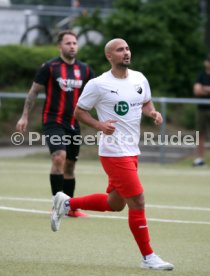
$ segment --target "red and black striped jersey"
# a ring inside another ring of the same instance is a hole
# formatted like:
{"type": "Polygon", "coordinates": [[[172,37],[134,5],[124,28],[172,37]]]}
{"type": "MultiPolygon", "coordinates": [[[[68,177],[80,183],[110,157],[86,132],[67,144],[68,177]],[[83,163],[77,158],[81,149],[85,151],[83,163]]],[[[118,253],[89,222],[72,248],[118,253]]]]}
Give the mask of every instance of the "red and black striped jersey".
{"type": "Polygon", "coordinates": [[[79,127],[78,123],[75,119],[73,114],[79,97],[85,85],[90,79],[94,77],[94,74],[91,68],[86,64],[78,60],[76,60],[74,64],[70,65],[65,62],[59,57],[46,62],[40,69],[37,73],[35,77],[34,82],[45,86],[46,97],[43,109],[42,120],[43,124],[54,123],[61,124],[65,126],[74,128],[79,127]]]}

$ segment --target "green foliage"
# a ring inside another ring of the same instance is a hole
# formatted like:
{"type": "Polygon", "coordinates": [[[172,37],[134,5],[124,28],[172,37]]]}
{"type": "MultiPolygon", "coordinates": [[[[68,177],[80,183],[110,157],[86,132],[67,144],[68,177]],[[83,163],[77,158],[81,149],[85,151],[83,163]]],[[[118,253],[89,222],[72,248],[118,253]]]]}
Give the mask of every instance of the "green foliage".
{"type": "Polygon", "coordinates": [[[201,26],[201,21],[199,15],[199,0],[188,1],[176,0],[169,0],[149,1],[145,3],[143,1],[135,0],[128,1],[124,0],[118,0],[115,5],[116,11],[108,18],[106,31],[107,39],[118,37],[124,38],[129,44],[131,48],[133,56],[132,68],[142,71],[148,78],[153,89],[161,95],[171,96],[186,97],[192,96],[192,84],[201,65],[205,50],[202,39],[201,26]]]}
{"type": "MultiPolygon", "coordinates": [[[[55,47],[36,47],[32,48],[19,46],[4,46],[0,48],[0,91],[10,91],[18,92],[23,91],[27,92],[34,78],[36,72],[43,62],[50,59],[59,53],[55,47]]],[[[8,99],[1,99],[0,117],[1,129],[0,135],[7,133],[7,126],[9,121],[13,126],[16,114],[21,114],[23,106],[23,101],[18,100],[14,99],[6,100],[8,99]]]]}
{"type": "MultiPolygon", "coordinates": [[[[154,95],[167,96],[188,97],[192,97],[192,85],[201,66],[205,51],[202,35],[201,26],[201,21],[199,13],[199,0],[184,1],[180,0],[150,0],[146,1],[134,0],[118,0],[114,2],[114,12],[106,19],[101,20],[99,10],[97,10],[91,14],[83,14],[76,20],[75,24],[80,26],[84,29],[94,29],[99,31],[104,34],[104,41],[99,45],[88,46],[83,47],[79,53],[78,57],[91,65],[95,71],[97,75],[108,69],[109,65],[104,56],[104,44],[110,39],[117,37],[122,37],[129,43],[132,53],[132,68],[143,72],[149,80],[154,95]]],[[[0,47],[0,67],[1,71],[0,82],[0,88],[4,87],[11,80],[16,83],[29,84],[33,78],[35,72],[42,62],[58,54],[56,49],[52,48],[21,48],[17,46],[0,47]]]]}
{"type": "Polygon", "coordinates": [[[82,32],[85,32],[87,30],[95,30],[100,31],[104,29],[105,25],[104,26],[104,22],[101,18],[100,11],[97,7],[92,13],[88,13],[88,12],[89,11],[85,10],[78,16],[76,18],[73,25],[77,27],[77,26],[81,26],[82,28],[81,27],[82,32]]]}
{"type": "Polygon", "coordinates": [[[92,67],[96,75],[96,76],[104,72],[105,71],[109,70],[110,67],[105,57],[104,52],[104,45],[102,44],[100,45],[93,45],[91,46],[89,45],[79,51],[78,56],[78,58],[87,63],[92,67]]]}
{"type": "MultiPolygon", "coordinates": [[[[99,30],[104,36],[104,40],[100,45],[86,46],[81,49],[78,54],[78,58],[91,65],[97,75],[109,69],[110,67],[104,56],[104,45],[107,41],[116,37],[123,37],[128,43],[132,52],[132,68],[143,72],[149,80],[154,96],[192,97],[192,86],[198,72],[202,66],[202,62],[206,49],[203,42],[202,21],[200,17],[199,4],[199,0],[184,1],[182,0],[118,0],[114,2],[114,11],[108,18],[101,20],[98,9],[92,14],[82,15],[75,23],[83,28],[99,30]]],[[[43,62],[59,54],[55,47],[36,47],[32,48],[16,46],[0,47],[0,89],[10,91],[18,87],[23,87],[28,88],[32,81],[36,71],[43,62]]],[[[186,109],[186,114],[181,121],[188,127],[192,126],[192,107],[186,109]]]]}
{"type": "MultiPolygon", "coordinates": [[[[124,39],[128,42],[132,52],[132,68],[143,72],[149,80],[153,91],[153,95],[187,97],[192,97],[192,85],[201,66],[206,49],[203,42],[202,31],[202,22],[199,12],[199,0],[186,1],[178,0],[150,0],[146,1],[134,0],[119,0],[114,2],[115,11],[104,21],[100,19],[97,12],[84,18],[80,17],[77,23],[83,27],[88,26],[88,28],[99,29],[104,35],[104,40],[101,46],[104,47],[105,42],[116,37],[120,37],[124,39]]],[[[99,46],[97,49],[84,47],[82,50],[82,56],[87,56],[97,67],[96,71],[101,72],[103,68],[109,68],[102,64],[105,60],[99,46]],[[101,60],[101,65],[97,62],[101,60]]]]}
{"type": "Polygon", "coordinates": [[[45,61],[52,58],[54,56],[59,55],[55,47],[36,47],[32,48],[19,46],[2,46],[0,49],[0,72],[1,70],[0,79],[0,88],[1,90],[16,86],[17,87],[28,87],[33,80],[36,71],[41,65],[45,61]]]}
{"type": "MultiPolygon", "coordinates": [[[[86,18],[86,22],[80,22],[82,27],[85,24],[97,30],[100,25],[100,30],[104,35],[104,40],[101,45],[92,47],[84,47],[81,51],[81,56],[91,64],[97,73],[101,73],[110,67],[104,57],[103,50],[104,45],[107,41],[116,37],[124,38],[128,42],[132,52],[132,68],[143,72],[149,80],[152,90],[154,96],[192,97],[192,86],[198,72],[201,68],[206,49],[204,45],[202,27],[202,21],[200,17],[199,4],[199,0],[184,1],[182,0],[150,0],[146,1],[134,0],[118,0],[114,2],[115,10],[104,22],[95,14],[86,18]]],[[[188,128],[194,127],[194,116],[195,108],[187,105],[184,112],[177,122],[173,122],[173,115],[171,120],[176,126],[180,124],[188,128]]],[[[168,105],[169,113],[174,115],[173,105],[168,105]]]]}

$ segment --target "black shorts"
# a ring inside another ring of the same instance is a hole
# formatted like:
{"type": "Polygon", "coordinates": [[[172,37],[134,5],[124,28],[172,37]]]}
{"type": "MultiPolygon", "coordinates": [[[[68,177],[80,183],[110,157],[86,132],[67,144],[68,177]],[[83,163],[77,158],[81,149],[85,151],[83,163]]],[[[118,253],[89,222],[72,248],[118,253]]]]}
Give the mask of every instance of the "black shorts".
{"type": "Polygon", "coordinates": [[[208,109],[200,109],[199,111],[198,109],[197,118],[197,129],[202,133],[208,133],[210,129],[210,124],[209,126],[210,118],[210,110],[208,109]]]}
{"type": "Polygon", "coordinates": [[[75,129],[64,127],[63,125],[55,123],[51,123],[43,125],[43,133],[45,136],[45,138],[51,154],[56,151],[61,150],[67,151],[66,152],[66,158],[73,161],[77,161],[80,149],[81,139],[79,138],[80,136],[80,129],[75,129]]]}

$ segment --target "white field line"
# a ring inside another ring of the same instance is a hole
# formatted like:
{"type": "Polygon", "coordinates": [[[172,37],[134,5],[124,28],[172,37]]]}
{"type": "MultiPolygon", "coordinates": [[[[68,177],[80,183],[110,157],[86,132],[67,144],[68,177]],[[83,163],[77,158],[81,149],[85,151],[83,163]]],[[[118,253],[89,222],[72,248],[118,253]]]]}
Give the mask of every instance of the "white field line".
{"type": "MultiPolygon", "coordinates": [[[[206,225],[210,225],[210,222],[206,221],[195,221],[177,220],[162,219],[152,218],[147,218],[148,221],[155,222],[171,223],[184,224],[193,224],[206,225]]],[[[51,213],[47,211],[46,211],[31,209],[14,208],[12,207],[0,206],[0,210],[6,211],[17,212],[27,213],[40,214],[45,214],[49,215],[51,213]]],[[[108,219],[114,219],[127,220],[127,217],[119,216],[100,215],[90,215],[89,213],[89,217],[91,218],[108,219]]]]}
{"type": "Polygon", "coordinates": [[[181,206],[165,205],[158,205],[150,204],[146,204],[147,209],[148,208],[163,209],[172,209],[179,210],[194,211],[205,211],[210,212],[210,208],[206,207],[199,207],[185,206],[181,206]]]}
{"type": "MultiPolygon", "coordinates": [[[[156,177],[154,176],[161,177],[177,177],[175,176],[184,177],[194,177],[192,176],[203,178],[209,177],[210,180],[210,172],[206,171],[192,172],[194,171],[180,171],[176,170],[178,171],[169,171],[161,172],[155,171],[151,172],[147,171],[139,171],[139,177],[149,176],[150,177],[156,177]]],[[[41,170],[33,169],[29,170],[29,169],[24,170],[20,169],[15,170],[13,169],[12,171],[13,175],[32,175],[30,176],[39,175],[45,175],[49,174],[50,169],[46,170],[40,169],[41,170]]],[[[77,176],[82,176],[86,175],[91,176],[99,176],[101,177],[106,176],[104,172],[97,171],[89,171],[77,170],[76,173],[77,176]]],[[[1,174],[11,174],[11,170],[7,170],[3,169],[5,170],[1,170],[1,174]]]]}
{"type": "Polygon", "coordinates": [[[15,168],[15,169],[18,168],[26,168],[24,167],[29,168],[27,167],[34,168],[50,168],[50,156],[49,159],[48,163],[41,162],[40,163],[38,159],[37,162],[21,162],[17,163],[17,161],[12,161],[12,159],[8,161],[3,160],[5,161],[0,160],[0,164],[2,164],[2,166],[6,167],[11,168],[11,166],[15,168]]]}
{"type": "MultiPolygon", "coordinates": [[[[27,170],[12,170],[12,175],[13,173],[12,177],[15,178],[15,175],[32,175],[30,176],[39,175],[47,175],[49,172],[49,170],[38,170],[30,169],[32,170],[25,169],[27,170]]],[[[11,169],[10,171],[8,170],[1,170],[1,174],[11,174],[11,169]]]]}
{"type": "MultiPolygon", "coordinates": [[[[139,175],[140,177],[145,176],[149,176],[153,177],[157,176],[164,177],[177,177],[175,176],[186,177],[192,176],[199,177],[210,177],[210,172],[204,172],[206,171],[198,172],[191,172],[193,171],[185,172],[178,171],[176,172],[169,172],[171,171],[165,172],[141,172],[140,170],[139,175]]],[[[22,175],[47,175],[49,172],[49,170],[36,170],[32,169],[30,170],[26,169],[28,170],[16,170],[18,171],[13,170],[13,175],[17,175],[15,174],[22,175]]],[[[84,171],[77,171],[77,176],[81,176],[85,175],[92,176],[104,176],[105,178],[105,174],[104,172],[100,172],[94,171],[96,172],[84,171]]],[[[1,170],[1,174],[11,174],[11,170],[1,170]]]]}
{"type": "Polygon", "coordinates": [[[36,202],[51,203],[52,201],[52,199],[42,198],[38,198],[22,197],[8,197],[0,196],[0,200],[5,201],[21,201],[25,202],[23,201],[30,202],[36,202]]]}
{"type": "MultiPolygon", "coordinates": [[[[201,207],[183,206],[165,205],[164,205],[146,204],[146,208],[163,209],[173,209],[178,210],[195,211],[199,211],[210,212],[210,208],[206,207],[201,207]]],[[[45,203],[51,203],[52,201],[51,199],[43,198],[36,198],[18,197],[5,197],[0,196],[0,201],[16,201],[35,202],[40,203],[38,202],[45,203]]]]}
{"type": "Polygon", "coordinates": [[[32,209],[16,208],[4,206],[0,206],[0,210],[6,211],[19,212],[27,213],[42,214],[50,214],[50,212],[49,211],[45,211],[32,209]]]}
{"type": "MultiPolygon", "coordinates": [[[[193,221],[179,220],[163,219],[151,218],[147,218],[147,221],[156,222],[170,223],[187,224],[195,224],[210,225],[210,221],[193,221]]],[[[90,215],[89,213],[89,217],[98,218],[116,219],[120,219],[124,220],[126,219],[127,221],[127,217],[114,216],[98,215],[90,215]]]]}
{"type": "MultiPolygon", "coordinates": [[[[202,176],[210,176],[210,172],[208,168],[201,168],[193,169],[189,168],[183,169],[176,169],[171,168],[163,169],[161,167],[155,168],[151,171],[148,167],[141,167],[141,164],[139,167],[139,175],[152,176],[202,176]]],[[[12,170],[14,172],[18,171],[16,172],[23,174],[27,174],[32,173],[30,174],[48,172],[50,169],[50,165],[45,163],[40,164],[36,163],[32,163],[20,162],[19,164],[10,162],[4,162],[4,163],[0,161],[0,162],[4,167],[5,168],[1,170],[1,173],[11,173],[11,166],[13,163],[12,170]],[[6,168],[8,165],[8,169],[6,168]]],[[[91,166],[80,166],[80,164],[77,165],[76,171],[78,175],[104,175],[105,177],[105,173],[103,170],[99,165],[97,170],[91,166]]],[[[98,164],[100,164],[99,161],[98,164]]]]}
{"type": "MultiPolygon", "coordinates": [[[[195,171],[189,170],[184,171],[180,170],[176,170],[170,171],[171,170],[165,171],[143,171],[139,170],[139,176],[185,176],[190,177],[188,176],[210,177],[210,171],[203,171],[205,170],[199,171],[195,171]]],[[[31,170],[29,169],[25,169],[25,170],[17,168],[16,171],[13,167],[13,174],[17,173],[20,174],[25,175],[32,174],[30,175],[39,174],[45,174],[49,173],[49,169],[42,169],[44,168],[36,169],[31,168],[31,170]]],[[[96,171],[77,169],[76,173],[78,174],[76,175],[93,175],[93,176],[97,175],[104,176],[105,178],[105,174],[103,171],[95,170],[96,171]]],[[[11,173],[11,169],[3,169],[2,171],[1,169],[1,174],[6,174],[11,173]]]]}
{"type": "MultiPolygon", "coordinates": [[[[150,169],[142,167],[139,166],[138,172],[140,177],[141,176],[187,176],[210,176],[210,171],[205,168],[189,169],[172,169],[168,168],[163,170],[162,168],[158,168],[150,169]]],[[[105,175],[105,173],[99,166],[98,170],[94,170],[93,167],[87,168],[80,168],[78,164],[78,166],[76,170],[77,174],[80,175],[86,174],[89,175],[93,174],[94,175],[105,175]]]]}

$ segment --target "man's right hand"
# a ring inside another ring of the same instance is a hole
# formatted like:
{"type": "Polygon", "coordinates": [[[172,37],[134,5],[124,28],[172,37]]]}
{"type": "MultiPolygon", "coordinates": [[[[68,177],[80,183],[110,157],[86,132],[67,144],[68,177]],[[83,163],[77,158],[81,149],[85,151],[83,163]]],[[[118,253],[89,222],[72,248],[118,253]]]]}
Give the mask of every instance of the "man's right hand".
{"type": "Polygon", "coordinates": [[[200,97],[206,96],[210,94],[210,86],[204,86],[200,84],[195,84],[193,89],[194,93],[195,96],[200,97]]]}
{"type": "Polygon", "coordinates": [[[114,123],[118,122],[116,121],[118,120],[108,120],[104,122],[101,122],[100,120],[98,129],[102,131],[104,134],[109,135],[113,134],[116,128],[113,124],[114,123]]]}
{"type": "Polygon", "coordinates": [[[16,130],[20,132],[25,132],[28,124],[28,119],[21,117],[17,123],[16,126],[16,130]]]}

